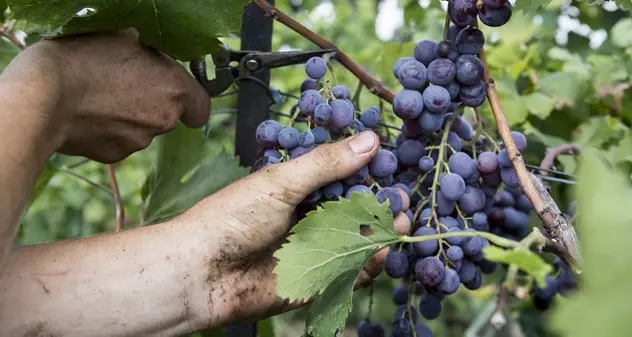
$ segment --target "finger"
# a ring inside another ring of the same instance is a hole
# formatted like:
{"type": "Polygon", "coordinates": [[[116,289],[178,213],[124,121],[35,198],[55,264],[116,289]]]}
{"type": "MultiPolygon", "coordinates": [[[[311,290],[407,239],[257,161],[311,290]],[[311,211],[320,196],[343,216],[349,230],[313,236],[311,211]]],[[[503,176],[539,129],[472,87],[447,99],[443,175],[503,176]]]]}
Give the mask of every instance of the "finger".
{"type": "Polygon", "coordinates": [[[364,267],[361,271],[356,280],[354,289],[356,289],[368,286],[373,280],[379,276],[383,269],[389,249],[388,248],[384,248],[372,256],[369,261],[364,267]]]}
{"type": "Polygon", "coordinates": [[[277,165],[275,169],[270,171],[280,183],[279,185],[286,190],[294,192],[303,198],[317,189],[329,183],[347,178],[360,169],[368,164],[371,159],[378,151],[379,140],[376,134],[371,131],[366,131],[336,143],[318,146],[313,150],[302,156],[283,164],[277,165]]]}
{"type": "Polygon", "coordinates": [[[410,232],[411,226],[411,222],[408,216],[404,213],[400,213],[395,217],[394,222],[394,226],[397,233],[404,235],[408,235],[410,232]]]}
{"type": "Polygon", "coordinates": [[[202,84],[197,81],[193,76],[187,73],[188,80],[186,81],[187,91],[190,95],[187,101],[185,101],[184,112],[180,120],[187,126],[191,128],[198,128],[204,126],[208,121],[210,116],[211,102],[210,96],[202,84]]]}
{"type": "Polygon", "coordinates": [[[119,35],[124,36],[131,39],[136,41],[139,39],[139,35],[138,31],[134,28],[133,27],[131,28],[124,29],[120,31],[119,30],[119,35]]]}

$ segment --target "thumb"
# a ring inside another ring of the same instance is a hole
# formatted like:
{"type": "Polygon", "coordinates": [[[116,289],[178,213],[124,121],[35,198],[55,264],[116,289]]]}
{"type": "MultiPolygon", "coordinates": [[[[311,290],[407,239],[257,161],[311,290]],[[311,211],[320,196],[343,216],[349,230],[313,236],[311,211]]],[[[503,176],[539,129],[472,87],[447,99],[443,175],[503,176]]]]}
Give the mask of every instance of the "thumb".
{"type": "Polygon", "coordinates": [[[367,165],[377,152],[379,147],[379,138],[373,131],[366,131],[335,143],[322,145],[302,156],[277,166],[276,174],[283,188],[294,193],[302,199],[317,189],[332,182],[344,179],[350,176],[361,168],[367,165]]]}

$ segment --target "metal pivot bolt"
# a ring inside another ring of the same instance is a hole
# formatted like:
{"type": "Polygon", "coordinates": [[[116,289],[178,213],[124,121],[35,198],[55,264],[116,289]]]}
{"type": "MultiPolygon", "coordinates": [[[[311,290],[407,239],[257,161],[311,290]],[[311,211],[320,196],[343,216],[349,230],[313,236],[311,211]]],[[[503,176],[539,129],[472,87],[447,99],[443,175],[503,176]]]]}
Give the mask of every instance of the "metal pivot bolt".
{"type": "Polygon", "coordinates": [[[249,59],[251,60],[247,60],[245,64],[246,68],[250,71],[254,71],[254,70],[258,69],[259,65],[258,61],[254,59],[249,59]]]}

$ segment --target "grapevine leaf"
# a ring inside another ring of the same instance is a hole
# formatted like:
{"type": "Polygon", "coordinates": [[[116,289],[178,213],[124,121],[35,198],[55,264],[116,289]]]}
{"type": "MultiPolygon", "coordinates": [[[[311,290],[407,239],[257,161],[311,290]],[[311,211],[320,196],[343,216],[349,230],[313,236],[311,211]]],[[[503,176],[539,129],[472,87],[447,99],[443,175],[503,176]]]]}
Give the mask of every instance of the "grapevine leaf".
{"type": "Polygon", "coordinates": [[[358,273],[354,269],[341,275],[329,285],[322,295],[318,296],[308,311],[306,323],[306,335],[314,337],[325,337],[334,336],[336,329],[340,331],[344,330],[347,317],[353,307],[352,302],[354,284],[358,273]]]}
{"type": "Polygon", "coordinates": [[[632,233],[629,229],[632,222],[632,214],[629,210],[632,203],[629,179],[624,172],[614,168],[602,159],[603,151],[591,148],[585,148],[580,159],[577,188],[574,193],[577,203],[579,227],[585,240],[582,241],[583,247],[582,276],[581,289],[566,300],[563,306],[559,307],[551,321],[559,331],[559,335],[576,337],[601,336],[622,336],[622,331],[626,331],[630,328],[629,309],[630,292],[627,280],[632,276],[632,256],[629,252],[629,245],[632,238],[632,233]]]}
{"type": "Polygon", "coordinates": [[[532,114],[536,116],[541,119],[546,119],[550,114],[552,112],[555,105],[555,101],[550,97],[540,92],[535,92],[530,94],[523,97],[525,105],[530,112],[532,114]]]}
{"type": "Polygon", "coordinates": [[[514,11],[524,11],[524,15],[531,15],[536,13],[540,9],[544,7],[549,5],[553,0],[517,0],[514,6],[514,11]]]}
{"type": "Polygon", "coordinates": [[[39,197],[41,193],[48,185],[50,181],[57,172],[57,168],[51,160],[49,160],[40,174],[36,181],[35,186],[33,190],[30,195],[28,204],[29,206],[39,197]]]}
{"type": "Polygon", "coordinates": [[[362,267],[379,248],[397,241],[399,237],[393,226],[393,217],[386,203],[380,205],[373,195],[365,195],[353,193],[350,200],[342,198],[337,202],[327,202],[316,210],[311,212],[293,228],[288,240],[274,255],[279,261],[274,271],[277,276],[277,293],[280,297],[294,301],[298,299],[306,300],[320,294],[331,284],[342,275],[353,272],[357,275],[362,267]]]}
{"type": "Polygon", "coordinates": [[[244,6],[250,1],[244,0],[225,1],[221,0],[184,0],[180,1],[164,0],[114,0],[110,1],[94,0],[83,1],[79,0],[64,0],[41,2],[34,6],[32,0],[8,0],[14,19],[23,20],[43,31],[61,31],[62,35],[104,31],[113,31],[133,27],[138,30],[142,42],[183,61],[199,58],[217,50],[221,43],[218,38],[239,31],[244,6]],[[77,14],[83,11],[88,15],[82,16],[77,14]]]}
{"type": "Polygon", "coordinates": [[[626,18],[617,22],[612,28],[610,34],[612,42],[615,45],[622,48],[625,48],[632,45],[632,34],[629,34],[630,31],[632,31],[632,19],[626,18]]]}
{"type": "Polygon", "coordinates": [[[234,181],[244,176],[250,171],[246,168],[240,167],[236,158],[221,155],[213,158],[204,158],[207,144],[202,137],[201,129],[190,129],[180,124],[175,130],[157,138],[157,155],[154,166],[143,189],[146,195],[144,217],[146,223],[153,223],[179,214],[191,207],[201,200],[234,181]]]}
{"type": "Polygon", "coordinates": [[[540,87],[540,91],[546,93],[558,102],[562,102],[572,106],[580,93],[579,82],[576,75],[572,73],[560,72],[555,72],[540,78],[539,83],[540,87]]]}
{"type": "Polygon", "coordinates": [[[546,287],[546,282],[545,277],[552,272],[552,267],[539,256],[530,250],[522,249],[506,250],[493,246],[486,246],[483,250],[486,259],[493,262],[497,262],[505,264],[511,264],[515,265],[520,269],[533,276],[540,287],[546,287]]]}

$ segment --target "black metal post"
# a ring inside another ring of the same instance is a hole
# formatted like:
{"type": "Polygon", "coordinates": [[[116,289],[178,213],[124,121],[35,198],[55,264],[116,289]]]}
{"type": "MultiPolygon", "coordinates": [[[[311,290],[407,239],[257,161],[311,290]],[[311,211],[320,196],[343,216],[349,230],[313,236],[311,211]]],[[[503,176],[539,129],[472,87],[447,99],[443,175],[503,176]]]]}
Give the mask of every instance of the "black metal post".
{"type": "MultiPolygon", "coordinates": [[[[244,166],[251,166],[255,163],[257,152],[255,133],[257,126],[263,121],[269,118],[268,110],[269,98],[266,88],[253,81],[244,80],[239,83],[238,111],[236,137],[236,155],[240,156],[240,163],[244,166]]],[[[266,18],[263,11],[252,2],[245,7],[242,25],[241,50],[271,51],[272,41],[273,20],[266,18]]],[[[254,75],[268,85],[270,78],[269,70],[254,75]]],[[[267,0],[273,5],[275,0],[267,0]]]]}
{"type": "MultiPolygon", "coordinates": [[[[240,158],[240,165],[245,166],[253,166],[256,160],[258,148],[255,137],[256,128],[261,122],[269,118],[268,108],[269,98],[266,88],[256,82],[246,80],[240,82],[237,109],[237,120],[235,152],[240,158]]],[[[272,47],[273,20],[266,18],[263,11],[254,4],[251,3],[245,6],[241,32],[241,49],[269,52],[272,47]]],[[[228,337],[257,337],[257,323],[246,324],[227,326],[225,330],[228,337]]],[[[270,72],[266,71],[253,75],[269,85],[270,77],[270,72]]],[[[274,0],[267,1],[274,5],[274,0]]]]}

